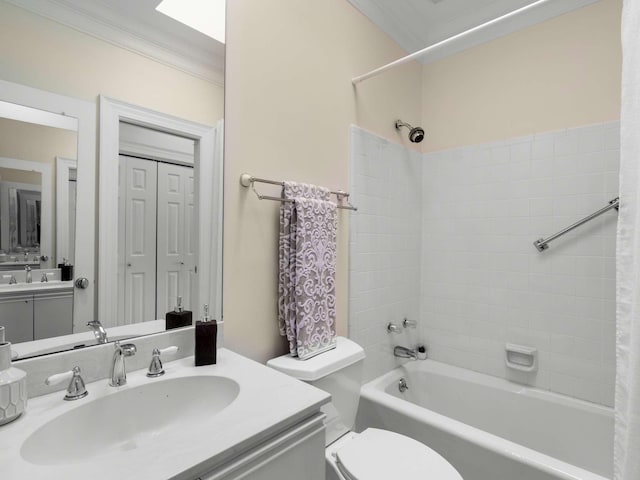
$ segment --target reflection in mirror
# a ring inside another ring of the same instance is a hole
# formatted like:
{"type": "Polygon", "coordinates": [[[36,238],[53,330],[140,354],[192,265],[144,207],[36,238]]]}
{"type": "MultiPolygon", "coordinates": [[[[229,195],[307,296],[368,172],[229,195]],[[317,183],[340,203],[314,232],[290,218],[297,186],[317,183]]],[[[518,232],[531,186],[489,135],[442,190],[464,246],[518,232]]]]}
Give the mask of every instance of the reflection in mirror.
{"type": "MultiPolygon", "coordinates": [[[[24,107],[17,108],[2,101],[0,124],[0,272],[0,318],[4,326],[7,340],[14,344],[73,334],[73,288],[71,278],[66,278],[56,262],[61,244],[75,237],[75,229],[60,229],[53,212],[59,209],[54,199],[63,194],[73,202],[65,206],[67,221],[75,225],[75,191],[69,188],[69,184],[56,182],[52,174],[58,158],[63,157],[75,158],[77,150],[77,134],[74,123],[68,124],[68,118],[48,113],[46,121],[38,110],[24,107]]],[[[68,250],[65,254],[69,266],[75,262],[68,250]]]]}
{"type": "Polygon", "coordinates": [[[178,296],[184,309],[193,310],[196,281],[196,255],[194,215],[194,158],[195,140],[131,124],[120,122],[120,144],[118,198],[118,304],[119,308],[118,317],[123,324],[137,323],[154,319],[161,319],[178,305],[178,296]]]}
{"type": "Polygon", "coordinates": [[[173,328],[173,324],[165,323],[166,315],[175,310],[179,302],[197,318],[203,304],[208,304],[219,319],[221,310],[220,281],[222,161],[223,120],[213,127],[107,98],[101,97],[100,193],[99,244],[117,246],[117,256],[110,250],[100,250],[99,255],[100,285],[98,306],[100,322],[108,331],[142,322],[148,328],[151,323],[159,330],[173,328]]]}
{"type": "MultiPolygon", "coordinates": [[[[16,42],[6,46],[8,55],[3,63],[3,78],[40,88],[32,91],[33,103],[19,98],[7,98],[0,90],[0,100],[9,100],[17,107],[37,104],[51,92],[63,92],[69,102],[82,98],[96,106],[95,99],[105,94],[126,100],[120,104],[148,112],[150,116],[139,122],[121,114],[107,137],[103,135],[104,118],[101,106],[99,121],[75,122],[78,130],[99,128],[100,159],[73,151],[58,151],[51,157],[48,172],[42,171],[39,256],[49,257],[45,268],[56,270],[66,262],[73,266],[73,278],[86,277],[86,289],[74,289],[72,336],[43,338],[33,332],[24,338],[43,339],[14,346],[24,357],[91,345],[97,341],[87,323],[101,321],[111,341],[165,329],[164,315],[175,307],[179,295],[185,308],[193,310],[196,320],[204,301],[211,302],[216,318],[221,319],[221,200],[222,150],[221,141],[224,89],[224,44],[156,10],[159,1],[132,2],[93,0],[43,1],[13,0],[0,3],[0,26],[16,42]],[[132,172],[138,160],[155,169],[155,222],[152,226],[152,204],[145,205],[150,215],[143,215],[134,180],[139,182],[140,172],[132,172]],[[174,158],[157,156],[155,140],[148,140],[149,132],[172,136],[191,143],[191,160],[183,159],[179,148],[171,152],[174,158]],[[199,192],[198,155],[202,155],[205,125],[208,133],[218,127],[215,141],[207,137],[203,160],[209,184],[204,192],[199,192]],[[124,125],[121,139],[118,126],[121,122],[148,130],[133,151],[124,125]],[[109,170],[103,171],[102,147],[110,142],[109,170]],[[131,183],[120,189],[119,172],[129,170],[131,183]],[[56,61],[50,62],[44,51],[57,51],[56,61]],[[207,226],[216,225],[205,232],[199,220],[206,215],[207,226]],[[172,197],[178,187],[184,190],[179,201],[172,197]],[[101,236],[104,229],[115,234],[107,241],[101,236]],[[50,182],[48,203],[45,189],[47,174],[50,182]],[[200,213],[197,199],[206,197],[200,213]],[[132,271],[141,260],[145,268],[132,271]],[[163,187],[166,199],[157,201],[163,187]],[[193,125],[203,130],[188,133],[193,125]],[[103,191],[110,192],[103,203],[103,191]],[[156,249],[135,250],[146,246],[156,249]]],[[[41,106],[40,117],[49,112],[71,112],[63,102],[61,109],[41,106]]],[[[34,205],[28,219],[38,218],[36,201],[25,196],[25,204],[34,205]]],[[[24,285],[26,264],[17,270],[17,279],[24,285]]],[[[53,275],[48,277],[50,286],[61,280],[53,275]]],[[[32,274],[32,281],[40,283],[41,275],[32,274]]],[[[45,267],[42,259],[32,269],[45,267]]]]}

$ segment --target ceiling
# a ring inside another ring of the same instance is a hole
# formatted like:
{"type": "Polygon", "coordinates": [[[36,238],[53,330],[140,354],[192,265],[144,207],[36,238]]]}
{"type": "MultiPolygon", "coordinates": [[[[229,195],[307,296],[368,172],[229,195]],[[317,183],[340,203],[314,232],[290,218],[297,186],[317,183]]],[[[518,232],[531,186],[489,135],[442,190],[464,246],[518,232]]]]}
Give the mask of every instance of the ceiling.
{"type": "MultiPolygon", "coordinates": [[[[349,0],[349,2],[392,38],[409,53],[413,53],[478,25],[535,2],[531,0],[349,0]]],[[[421,59],[422,63],[428,63],[460,51],[480,44],[595,2],[599,0],[549,0],[522,14],[456,42],[432,52],[421,59]]]]}
{"type": "MultiPolygon", "coordinates": [[[[225,48],[223,44],[154,10],[161,0],[4,0],[13,4],[78,30],[223,86],[225,48]]],[[[409,53],[414,52],[519,8],[536,2],[532,0],[347,0],[409,53]]],[[[548,0],[524,13],[433,50],[419,60],[423,63],[428,63],[507,34],[595,2],[600,0],[548,0]]]]}
{"type": "Polygon", "coordinates": [[[83,32],[192,74],[220,85],[224,83],[224,67],[225,45],[155,10],[161,0],[5,0],[10,3],[83,32]]]}

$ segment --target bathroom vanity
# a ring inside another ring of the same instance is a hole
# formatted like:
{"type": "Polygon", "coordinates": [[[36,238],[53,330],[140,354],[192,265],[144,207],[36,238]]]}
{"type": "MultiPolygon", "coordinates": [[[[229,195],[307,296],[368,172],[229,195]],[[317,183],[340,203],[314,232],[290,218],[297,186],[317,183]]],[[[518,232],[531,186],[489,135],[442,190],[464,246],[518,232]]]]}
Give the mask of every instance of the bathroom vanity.
{"type": "MultiPolygon", "coordinates": [[[[245,478],[271,480],[286,478],[324,479],[324,424],[320,407],[331,400],[328,394],[225,349],[218,349],[218,364],[195,368],[191,356],[165,364],[166,374],[158,378],[146,377],[146,368],[129,373],[127,384],[121,387],[110,387],[106,378],[87,384],[88,396],[77,401],[63,401],[64,391],[58,391],[30,399],[27,413],[17,420],[0,428],[0,462],[3,479],[84,479],[89,471],[94,480],[116,478],[202,480],[245,478]]],[[[111,354],[113,345],[99,346],[111,354]]]]}
{"type": "Polygon", "coordinates": [[[71,334],[73,330],[73,281],[42,282],[38,281],[35,283],[22,283],[14,285],[0,285],[0,317],[6,329],[7,338],[14,343],[19,343],[71,334]]]}

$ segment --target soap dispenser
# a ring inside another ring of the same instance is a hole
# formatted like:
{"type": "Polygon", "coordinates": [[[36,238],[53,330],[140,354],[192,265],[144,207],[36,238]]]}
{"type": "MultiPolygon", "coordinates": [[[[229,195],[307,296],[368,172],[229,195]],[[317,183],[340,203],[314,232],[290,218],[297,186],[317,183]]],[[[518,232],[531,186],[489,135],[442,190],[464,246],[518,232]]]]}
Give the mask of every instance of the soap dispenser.
{"type": "Polygon", "coordinates": [[[166,313],[166,330],[178,328],[192,325],[192,312],[188,310],[184,310],[182,303],[182,297],[178,295],[177,299],[177,303],[174,310],[166,313]]]}
{"type": "Polygon", "coordinates": [[[74,268],[72,264],[71,266],[69,262],[66,258],[64,259],[63,260],[63,264],[59,267],[61,271],[61,281],[69,281],[73,280],[73,270],[74,268]]]}
{"type": "Polygon", "coordinates": [[[209,312],[209,307],[206,303],[203,308],[204,311],[202,320],[196,321],[195,330],[195,366],[201,366],[215,364],[216,360],[217,322],[211,319],[209,312]]]}

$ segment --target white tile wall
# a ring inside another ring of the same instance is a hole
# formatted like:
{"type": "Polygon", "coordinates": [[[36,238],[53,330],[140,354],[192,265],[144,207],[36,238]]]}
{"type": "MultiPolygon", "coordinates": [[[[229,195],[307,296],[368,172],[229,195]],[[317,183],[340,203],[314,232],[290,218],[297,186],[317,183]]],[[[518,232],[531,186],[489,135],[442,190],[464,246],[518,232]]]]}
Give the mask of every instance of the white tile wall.
{"type": "Polygon", "coordinates": [[[421,303],[421,333],[434,359],[596,402],[612,405],[615,373],[615,256],[616,213],[612,211],[550,244],[549,250],[539,254],[531,243],[538,238],[548,236],[606,205],[618,193],[619,123],[608,123],[424,155],[421,303]],[[504,346],[506,342],[528,345],[539,349],[539,371],[535,374],[518,374],[507,369],[504,362],[504,346]]]}
{"type": "Polygon", "coordinates": [[[422,160],[420,154],[376,136],[356,127],[351,127],[351,200],[359,209],[350,218],[350,305],[349,336],[365,348],[367,357],[365,361],[365,378],[369,380],[393,368],[398,364],[392,353],[393,345],[400,344],[408,346],[417,342],[418,331],[404,332],[399,335],[389,335],[384,328],[391,321],[400,325],[404,317],[417,319],[420,312],[420,281],[422,160]]]}
{"type": "Polygon", "coordinates": [[[351,169],[353,200],[361,209],[351,217],[350,292],[350,336],[364,346],[367,353],[366,372],[367,380],[396,366],[391,350],[394,344],[414,345],[419,339],[428,345],[431,358],[612,406],[615,371],[615,212],[610,212],[556,241],[542,254],[531,245],[535,239],[547,236],[607,204],[618,192],[619,123],[607,123],[451,150],[422,156],[353,126],[351,169]],[[539,349],[539,371],[534,374],[517,374],[504,366],[504,344],[508,342],[529,345],[539,349]],[[390,337],[383,328],[388,321],[400,322],[404,316],[420,319],[420,330],[390,337]]]}

